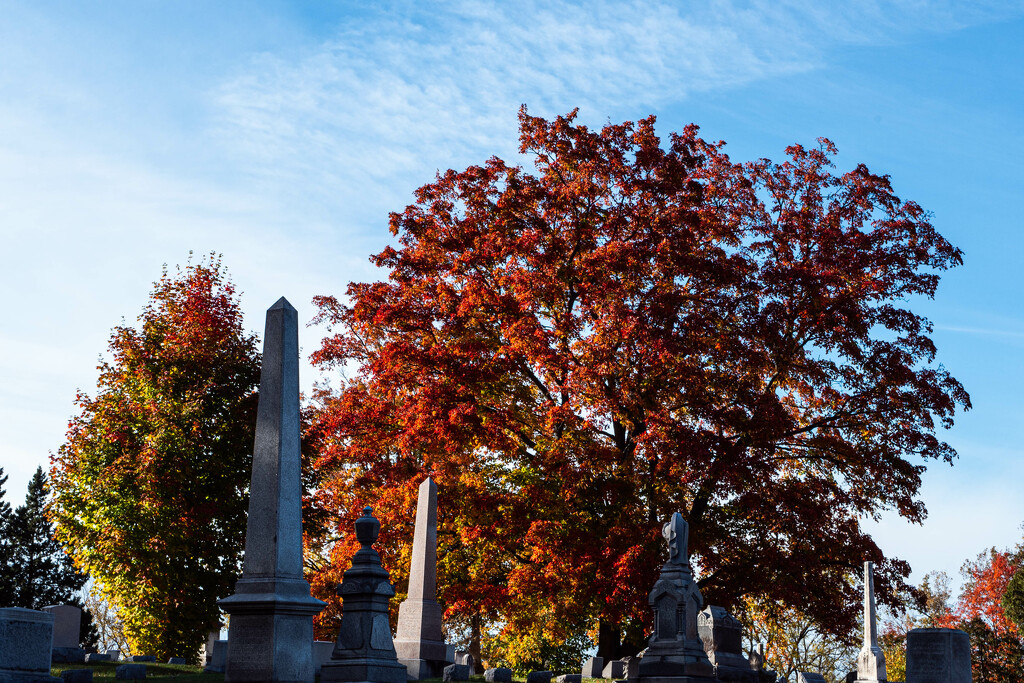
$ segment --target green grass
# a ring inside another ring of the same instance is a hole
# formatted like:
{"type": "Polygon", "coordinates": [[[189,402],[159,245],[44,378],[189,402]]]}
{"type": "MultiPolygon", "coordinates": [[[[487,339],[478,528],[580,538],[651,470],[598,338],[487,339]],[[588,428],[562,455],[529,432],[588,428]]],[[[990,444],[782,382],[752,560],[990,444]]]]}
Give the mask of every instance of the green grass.
{"type": "MultiPolygon", "coordinates": [[[[176,683],[223,683],[223,674],[202,674],[202,668],[188,665],[174,665],[150,662],[145,664],[147,668],[147,681],[162,680],[172,680],[176,683]]],[[[62,664],[52,665],[51,674],[59,678],[62,671],[74,669],[93,669],[93,679],[115,679],[116,667],[126,662],[98,662],[85,664],[62,664]]]]}

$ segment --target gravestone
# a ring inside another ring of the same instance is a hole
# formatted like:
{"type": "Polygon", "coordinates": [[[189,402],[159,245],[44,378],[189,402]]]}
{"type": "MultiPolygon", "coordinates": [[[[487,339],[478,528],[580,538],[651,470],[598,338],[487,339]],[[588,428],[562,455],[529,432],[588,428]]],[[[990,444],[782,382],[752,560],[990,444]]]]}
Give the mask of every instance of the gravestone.
{"type": "Polygon", "coordinates": [[[224,673],[226,667],[228,644],[228,640],[218,640],[213,643],[212,649],[209,656],[209,660],[203,670],[204,673],[224,673]]]}
{"type": "Polygon", "coordinates": [[[442,681],[468,681],[469,679],[470,669],[468,665],[455,663],[444,667],[442,673],[442,681]]]}
{"type": "Polygon", "coordinates": [[[220,629],[209,632],[205,643],[203,649],[202,664],[208,664],[211,662],[213,654],[214,643],[220,639],[220,629]]]}
{"type": "Polygon", "coordinates": [[[971,679],[971,648],[969,636],[963,630],[942,628],[923,628],[910,630],[907,635],[906,644],[906,683],[969,683],[971,679]]]}
{"type": "Polygon", "coordinates": [[[484,676],[485,683],[512,683],[513,677],[513,673],[511,669],[503,667],[499,667],[495,668],[490,668],[485,671],[484,676]]]}
{"type": "Polygon", "coordinates": [[[526,681],[525,683],[551,683],[552,671],[542,670],[540,671],[532,671],[527,674],[526,681]]]}
{"type": "Polygon", "coordinates": [[[688,524],[677,511],[662,530],[669,546],[669,558],[662,568],[658,579],[649,595],[649,602],[654,612],[654,624],[653,633],[639,666],[639,681],[654,683],[684,683],[714,679],[714,668],[705,652],[697,627],[697,615],[703,605],[703,599],[694,581],[688,558],[688,524]]]}
{"type": "Polygon", "coordinates": [[[750,660],[742,655],[742,632],[740,623],[723,608],[716,606],[709,606],[698,614],[698,631],[709,659],[714,667],[716,677],[721,681],[728,681],[734,683],[756,683],[759,679],[758,673],[751,665],[750,660]]]}
{"type": "Polygon", "coordinates": [[[300,457],[299,371],[297,311],[282,297],[267,311],[242,577],[236,582],[234,594],[217,602],[230,617],[225,683],[314,683],[312,617],[323,609],[325,603],[312,597],[303,573],[302,522],[302,491],[300,457]]]}
{"type": "Polygon", "coordinates": [[[134,655],[129,657],[128,661],[135,663],[156,663],[156,657],[152,655],[134,655]]]}
{"type": "Polygon", "coordinates": [[[52,663],[84,663],[86,652],[79,647],[82,610],[78,606],[64,604],[45,606],[41,610],[54,616],[54,633],[52,651],[52,663]]]}
{"type": "Polygon", "coordinates": [[[582,668],[582,676],[590,678],[603,678],[604,659],[600,657],[590,657],[584,664],[582,668]]]}
{"type": "Polygon", "coordinates": [[[329,660],[335,644],[333,641],[314,641],[312,654],[313,654],[314,667],[316,675],[320,675],[322,666],[329,660]]]}
{"type": "Polygon", "coordinates": [[[602,672],[602,678],[609,679],[621,679],[625,678],[625,664],[620,660],[612,660],[606,664],[602,672]]]}
{"type": "Polygon", "coordinates": [[[128,663],[117,666],[115,670],[115,678],[123,680],[138,680],[145,679],[147,675],[147,667],[145,663],[128,663]]]}
{"type": "Polygon", "coordinates": [[[59,679],[50,676],[53,633],[53,615],[45,612],[21,608],[0,608],[0,680],[9,680],[13,683],[59,683],[59,679]]]}
{"type": "Polygon", "coordinates": [[[556,677],[557,683],[582,683],[582,678],[581,674],[564,674],[556,677]]]}
{"type": "Polygon", "coordinates": [[[112,649],[108,649],[105,654],[109,655],[109,661],[115,662],[120,661],[121,654],[119,649],[114,648],[112,649]]]}
{"type": "Polygon", "coordinates": [[[857,682],[874,683],[886,681],[886,665],[884,653],[878,643],[877,635],[876,612],[873,583],[873,563],[867,560],[864,564],[864,598],[863,607],[864,629],[864,642],[857,659],[857,682]]]}
{"type": "Polygon", "coordinates": [[[169,657],[167,664],[174,665],[186,665],[186,661],[185,658],[179,657],[169,657]]]}
{"type": "Polygon", "coordinates": [[[93,670],[88,668],[84,669],[68,669],[61,672],[60,676],[63,683],[92,683],[93,677],[93,670]]]}
{"type": "Polygon", "coordinates": [[[442,609],[436,598],[437,534],[437,485],[428,477],[419,486],[412,554],[410,567],[408,597],[400,604],[395,647],[399,659],[407,668],[411,677],[416,680],[437,677],[447,664],[452,662],[447,656],[447,649],[442,632],[442,609]]]}
{"type": "Polygon", "coordinates": [[[85,659],[85,663],[95,663],[108,662],[112,661],[110,655],[107,653],[87,653],[85,659]]]}
{"type": "Polygon", "coordinates": [[[797,672],[797,683],[827,683],[826,680],[822,674],[813,672],[797,672]]]}
{"type": "Polygon", "coordinates": [[[388,573],[381,565],[380,556],[372,546],[379,536],[380,522],[373,516],[371,507],[366,507],[354,526],[357,538],[361,546],[352,559],[352,566],[344,573],[338,592],[342,599],[343,612],[337,641],[330,660],[321,667],[320,683],[341,682],[406,683],[408,670],[397,658],[388,619],[388,603],[394,592],[388,573]]]}

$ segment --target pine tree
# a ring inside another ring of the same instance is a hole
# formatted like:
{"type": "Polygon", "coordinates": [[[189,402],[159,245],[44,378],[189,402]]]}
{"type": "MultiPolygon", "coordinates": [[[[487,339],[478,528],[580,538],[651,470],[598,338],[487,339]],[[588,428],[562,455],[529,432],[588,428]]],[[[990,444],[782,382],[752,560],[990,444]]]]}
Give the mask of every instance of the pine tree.
{"type": "Polygon", "coordinates": [[[0,606],[14,605],[14,580],[15,572],[12,562],[12,555],[13,543],[11,537],[10,521],[12,514],[10,505],[4,498],[6,493],[4,486],[9,478],[0,466],[0,606]]]}
{"type": "Polygon", "coordinates": [[[40,466],[29,483],[25,503],[15,510],[8,523],[14,584],[11,605],[37,610],[44,606],[56,604],[79,604],[77,594],[85,583],[87,577],[76,569],[71,559],[55,539],[53,527],[46,515],[46,477],[40,466]]]}

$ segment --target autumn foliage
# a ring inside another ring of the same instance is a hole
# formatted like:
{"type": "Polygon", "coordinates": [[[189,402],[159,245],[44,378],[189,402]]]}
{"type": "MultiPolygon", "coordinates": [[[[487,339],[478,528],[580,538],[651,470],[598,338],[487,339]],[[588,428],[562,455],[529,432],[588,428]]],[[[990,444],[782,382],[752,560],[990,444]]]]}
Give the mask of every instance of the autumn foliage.
{"type": "Polygon", "coordinates": [[[110,359],[101,363],[96,395],[80,393],[76,400],[79,412],[70,422],[65,443],[52,458],[53,516],[58,536],[78,564],[97,581],[101,593],[117,608],[133,653],[197,657],[206,632],[219,624],[216,600],[228,594],[240,570],[259,374],[259,357],[254,336],[244,333],[236,292],[213,255],[207,263],[192,264],[172,275],[165,269],[139,319],[140,327],[115,327],[109,342],[110,359]]]}
{"type": "MultiPolygon", "coordinates": [[[[936,232],[923,208],[896,196],[887,177],[860,167],[834,174],[832,143],[787,148],[787,161],[732,162],[721,144],[702,140],[695,125],[660,141],[652,118],[591,130],[575,122],[575,112],[548,122],[521,111],[521,152],[535,160],[535,173],[494,158],[460,172],[449,170],[416,191],[416,201],[389,219],[398,243],[372,258],[389,276],[385,282],[350,284],[346,298],[318,297],[319,319],[332,333],[313,357],[322,369],[340,371],[341,389],[320,391],[310,430],[323,486],[314,503],[344,532],[363,504],[372,503],[384,523],[384,563],[403,586],[416,485],[429,473],[439,484],[440,597],[452,619],[502,625],[491,652],[515,664],[531,650],[581,638],[600,619],[619,624],[638,642],[649,619],[647,596],[662,558],[661,522],[678,509],[691,523],[691,549],[706,601],[741,611],[745,596],[777,599],[831,630],[847,633],[855,623],[860,598],[851,577],[867,558],[876,562],[879,598],[897,605],[907,590],[908,564],[883,554],[858,521],[889,509],[914,522],[923,518],[919,476],[929,460],[953,461],[956,452],[935,435],[970,400],[961,385],[936,363],[930,324],[906,304],[934,294],[941,271],[960,263],[961,253],[936,232]]],[[[353,548],[321,537],[321,573],[336,579],[353,548]]]]}

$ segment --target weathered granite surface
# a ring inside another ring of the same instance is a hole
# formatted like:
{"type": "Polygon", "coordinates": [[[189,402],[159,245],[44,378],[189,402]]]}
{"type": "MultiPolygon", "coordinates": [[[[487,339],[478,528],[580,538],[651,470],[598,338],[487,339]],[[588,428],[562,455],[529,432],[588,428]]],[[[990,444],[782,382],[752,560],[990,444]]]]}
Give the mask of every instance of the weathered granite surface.
{"type": "Polygon", "coordinates": [[[557,683],[582,683],[582,678],[581,674],[564,674],[556,677],[557,683]]]}
{"type": "Polygon", "coordinates": [[[626,677],[625,672],[625,663],[620,660],[612,660],[605,664],[601,677],[607,679],[623,679],[626,677]]]}
{"type": "Polygon", "coordinates": [[[551,683],[552,673],[551,671],[542,670],[540,671],[532,671],[527,674],[526,683],[551,683]]]}
{"type": "Polygon", "coordinates": [[[143,663],[129,663],[117,666],[115,670],[115,678],[122,680],[138,680],[145,679],[147,675],[147,666],[143,663]]]}
{"type": "Polygon", "coordinates": [[[53,648],[79,648],[80,642],[80,636],[82,609],[73,605],[63,604],[61,605],[50,605],[42,608],[42,611],[49,613],[54,616],[54,627],[53,648]]]}
{"type": "Polygon", "coordinates": [[[50,676],[53,630],[53,615],[45,612],[21,608],[0,608],[0,679],[5,679],[13,683],[59,683],[59,679],[50,676]]]}
{"type": "Polygon", "coordinates": [[[444,667],[442,673],[442,681],[469,681],[470,669],[468,665],[455,663],[444,667]]]}
{"type": "Polygon", "coordinates": [[[971,679],[971,648],[969,636],[963,630],[942,628],[923,628],[910,630],[907,635],[906,666],[906,683],[969,683],[971,679]]]}
{"type": "Polygon", "coordinates": [[[312,597],[303,573],[301,502],[298,323],[296,310],[282,297],[267,311],[243,570],[233,595],[219,601],[220,607],[230,615],[225,683],[314,683],[312,616],[322,610],[325,603],[312,597]]]}

